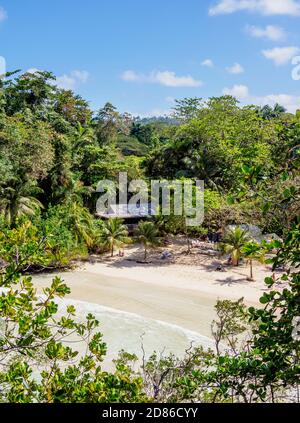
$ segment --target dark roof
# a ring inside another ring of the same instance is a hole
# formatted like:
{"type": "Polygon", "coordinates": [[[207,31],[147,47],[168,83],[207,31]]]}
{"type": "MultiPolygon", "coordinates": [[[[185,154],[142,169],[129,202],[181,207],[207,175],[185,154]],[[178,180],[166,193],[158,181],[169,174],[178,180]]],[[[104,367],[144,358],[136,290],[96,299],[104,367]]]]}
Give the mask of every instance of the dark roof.
{"type": "Polygon", "coordinates": [[[134,205],[126,204],[117,204],[111,205],[106,213],[96,213],[97,216],[105,218],[112,218],[116,217],[125,219],[150,216],[155,214],[155,211],[151,207],[151,203],[142,203],[134,205]]]}

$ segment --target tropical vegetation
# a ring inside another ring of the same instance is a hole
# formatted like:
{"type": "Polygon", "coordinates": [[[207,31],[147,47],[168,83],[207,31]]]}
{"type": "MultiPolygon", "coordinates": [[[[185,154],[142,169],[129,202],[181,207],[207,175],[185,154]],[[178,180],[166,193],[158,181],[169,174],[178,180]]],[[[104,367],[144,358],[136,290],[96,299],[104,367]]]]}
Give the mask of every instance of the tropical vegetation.
{"type": "Polygon", "coordinates": [[[136,237],[137,241],[142,243],[144,247],[144,262],[145,260],[146,262],[147,258],[148,249],[151,248],[155,247],[160,245],[160,241],[158,229],[156,227],[153,222],[140,222],[137,229],[136,233],[136,237]]]}
{"type": "Polygon", "coordinates": [[[265,282],[271,290],[264,293],[260,299],[262,308],[246,307],[242,298],[237,301],[218,301],[216,305],[216,318],[212,323],[212,335],[215,341],[216,349],[205,350],[201,347],[191,347],[180,360],[172,355],[162,357],[155,353],[137,369],[137,356],[122,351],[115,363],[115,369],[109,372],[102,370],[102,363],[105,358],[107,347],[98,329],[99,323],[90,313],[84,322],[77,322],[75,308],[69,304],[64,315],[59,314],[59,300],[71,292],[60,278],[55,277],[50,287],[44,289],[42,296],[38,294],[30,277],[20,278],[17,263],[11,263],[1,278],[1,286],[5,288],[0,297],[0,401],[24,403],[32,402],[53,403],[79,402],[110,403],[164,402],[171,403],[180,402],[221,403],[244,402],[299,402],[300,349],[299,331],[294,318],[300,315],[299,240],[300,222],[292,228],[273,261],[274,268],[280,264],[290,267],[281,277],[286,285],[284,291],[276,288],[273,278],[267,278],[265,282]],[[86,344],[86,353],[82,355],[76,348],[76,342],[86,344]]]}
{"type": "Polygon", "coordinates": [[[141,119],[119,111],[109,102],[99,110],[93,111],[86,100],[72,91],[58,88],[54,74],[47,71],[18,72],[7,73],[0,83],[0,402],[264,402],[299,401],[299,341],[295,333],[295,317],[300,316],[300,255],[299,211],[300,207],[300,113],[289,114],[279,104],[274,107],[242,106],[231,95],[208,99],[192,98],[177,100],[172,116],[152,119],[141,119]],[[78,323],[74,307],[69,306],[65,315],[58,314],[58,301],[71,291],[59,278],[54,278],[51,286],[39,297],[31,279],[31,273],[71,267],[75,260],[108,251],[112,256],[116,247],[121,248],[131,241],[127,228],[120,219],[101,220],[95,213],[98,196],[97,187],[101,180],[118,180],[119,172],[127,172],[128,180],[141,179],[150,185],[152,179],[204,181],[205,216],[202,224],[192,228],[186,227],[184,216],[158,214],[155,219],[140,224],[135,235],[144,247],[144,258],[146,262],[148,249],[157,245],[160,238],[169,234],[183,234],[190,250],[190,237],[202,237],[216,231],[224,233],[220,248],[237,266],[242,257],[250,263],[250,279],[254,279],[253,260],[262,260],[266,252],[276,252],[272,259],[273,270],[279,267],[285,270],[280,277],[285,289],[280,289],[272,277],[266,279],[268,290],[261,298],[261,308],[247,307],[242,302],[217,302],[216,319],[212,324],[212,334],[216,343],[216,351],[191,348],[181,360],[173,356],[161,357],[155,354],[137,370],[136,357],[123,351],[111,372],[103,371],[102,364],[106,350],[96,319],[88,314],[86,321],[78,323]],[[278,239],[266,245],[257,245],[239,225],[250,224],[259,226],[263,233],[276,234],[278,239]],[[87,353],[82,356],[65,341],[70,335],[87,344],[87,353]]]}

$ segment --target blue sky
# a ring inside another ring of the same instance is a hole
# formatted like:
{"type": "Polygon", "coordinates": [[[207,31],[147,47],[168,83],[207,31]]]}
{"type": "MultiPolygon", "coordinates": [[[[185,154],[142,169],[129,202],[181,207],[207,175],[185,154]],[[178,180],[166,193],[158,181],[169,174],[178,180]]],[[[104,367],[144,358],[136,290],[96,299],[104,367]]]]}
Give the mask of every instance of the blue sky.
{"type": "Polygon", "coordinates": [[[44,69],[53,71],[58,77],[58,82],[61,86],[73,89],[89,100],[95,110],[109,100],[121,110],[143,115],[155,115],[167,113],[172,107],[175,98],[220,96],[224,93],[236,95],[242,103],[273,103],[278,101],[292,111],[300,106],[300,80],[292,79],[292,58],[300,55],[300,0],[125,0],[87,0],[83,2],[74,0],[0,0],[0,55],[5,58],[8,70],[44,69]]]}

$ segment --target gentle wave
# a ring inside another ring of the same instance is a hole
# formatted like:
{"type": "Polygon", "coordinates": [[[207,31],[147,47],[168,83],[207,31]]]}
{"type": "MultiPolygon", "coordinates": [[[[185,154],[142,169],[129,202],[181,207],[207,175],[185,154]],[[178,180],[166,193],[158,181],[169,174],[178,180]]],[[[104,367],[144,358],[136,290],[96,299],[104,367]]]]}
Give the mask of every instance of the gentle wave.
{"type": "MultiPolygon", "coordinates": [[[[214,349],[214,344],[213,340],[196,332],[177,325],[158,320],[143,317],[137,314],[93,303],[77,300],[62,298],[64,299],[55,299],[59,307],[59,315],[65,314],[67,306],[72,305],[76,308],[76,321],[84,321],[88,314],[93,314],[100,322],[99,331],[103,334],[103,338],[107,345],[107,354],[106,363],[110,368],[112,360],[118,356],[120,349],[136,355],[140,360],[144,353],[147,358],[155,351],[159,354],[167,355],[171,353],[181,358],[190,346],[201,346],[206,349],[210,348],[214,349]]],[[[85,345],[80,342],[76,343],[76,349],[83,353],[85,349],[85,345]]],[[[0,288],[0,292],[6,292],[7,289],[0,288]]],[[[41,299],[45,296],[41,295],[41,299]]]]}

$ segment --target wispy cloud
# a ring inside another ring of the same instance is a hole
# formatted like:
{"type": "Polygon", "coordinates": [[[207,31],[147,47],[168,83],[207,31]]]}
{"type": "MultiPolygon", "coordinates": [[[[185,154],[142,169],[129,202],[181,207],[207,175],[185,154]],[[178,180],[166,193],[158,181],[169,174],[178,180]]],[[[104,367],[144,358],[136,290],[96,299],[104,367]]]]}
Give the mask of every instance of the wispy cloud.
{"type": "Polygon", "coordinates": [[[239,100],[243,104],[254,104],[260,106],[268,105],[273,106],[277,103],[285,107],[287,111],[291,113],[295,113],[300,107],[300,96],[298,96],[287,94],[271,94],[262,96],[256,95],[252,95],[248,87],[244,85],[235,85],[230,88],[224,88],[222,92],[224,96],[225,95],[231,95],[239,100]]]}
{"type": "Polygon", "coordinates": [[[214,66],[214,64],[212,60],[210,59],[206,59],[202,61],[201,64],[203,66],[213,68],[214,66]]]}
{"type": "Polygon", "coordinates": [[[227,72],[233,74],[239,74],[244,73],[244,69],[239,63],[235,63],[233,66],[229,67],[226,68],[227,72]]]}
{"type": "Polygon", "coordinates": [[[165,99],[166,102],[173,105],[174,103],[175,105],[175,98],[170,96],[167,96],[165,99]]]}
{"type": "MultiPolygon", "coordinates": [[[[68,74],[64,74],[56,77],[56,81],[53,83],[60,88],[68,90],[73,90],[81,83],[86,83],[89,77],[89,72],[88,72],[84,70],[73,70],[68,74]]],[[[36,68],[31,68],[26,71],[33,74],[37,72],[38,72],[42,71],[36,68]]]]}
{"type": "Polygon", "coordinates": [[[8,16],[6,10],[2,7],[0,7],[0,22],[1,22],[7,19],[8,16]]]}
{"type": "Polygon", "coordinates": [[[293,57],[299,53],[300,51],[299,47],[293,46],[289,46],[287,47],[276,47],[272,49],[263,50],[262,53],[266,58],[273,61],[276,66],[281,66],[289,63],[293,57]]]}
{"type": "Polygon", "coordinates": [[[268,39],[274,41],[280,41],[285,39],[286,38],[286,34],[284,30],[280,27],[271,25],[267,25],[266,27],[262,28],[263,27],[252,26],[248,25],[247,27],[246,25],[246,32],[251,36],[255,38],[261,38],[268,39]]]}
{"type": "Polygon", "coordinates": [[[298,96],[287,94],[269,94],[271,95],[251,97],[253,103],[262,106],[268,104],[272,106],[273,106],[278,103],[279,104],[285,107],[288,112],[293,113],[300,109],[300,96],[298,96]]]}
{"type": "Polygon", "coordinates": [[[230,95],[237,98],[238,100],[242,100],[248,98],[249,94],[249,90],[247,86],[243,85],[235,85],[231,88],[224,88],[222,92],[224,96],[225,95],[230,95]]]}
{"type": "Polygon", "coordinates": [[[81,70],[75,70],[68,74],[64,74],[56,78],[56,85],[60,88],[68,90],[74,90],[78,84],[82,83],[86,83],[89,77],[89,73],[87,71],[81,70]]]}
{"type": "Polygon", "coordinates": [[[223,14],[229,14],[240,11],[244,11],[255,12],[264,15],[285,15],[296,16],[300,15],[300,4],[298,0],[218,0],[209,10],[209,14],[212,16],[223,14]]]}
{"type": "Polygon", "coordinates": [[[83,83],[87,82],[88,79],[90,75],[88,74],[90,73],[84,70],[75,70],[71,72],[71,75],[74,79],[83,83]]]}
{"type": "Polygon", "coordinates": [[[121,79],[128,82],[141,82],[144,77],[143,75],[139,74],[134,71],[130,70],[126,70],[128,71],[124,71],[121,76],[121,79]]]}
{"type": "Polygon", "coordinates": [[[178,76],[175,72],[169,71],[154,71],[149,74],[138,73],[132,70],[127,70],[121,75],[121,79],[127,82],[131,82],[148,83],[157,84],[168,87],[198,87],[204,84],[202,81],[196,79],[189,75],[183,76],[178,76]]]}

